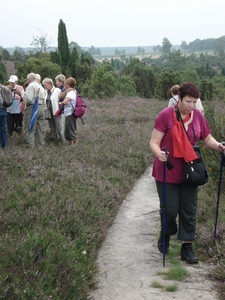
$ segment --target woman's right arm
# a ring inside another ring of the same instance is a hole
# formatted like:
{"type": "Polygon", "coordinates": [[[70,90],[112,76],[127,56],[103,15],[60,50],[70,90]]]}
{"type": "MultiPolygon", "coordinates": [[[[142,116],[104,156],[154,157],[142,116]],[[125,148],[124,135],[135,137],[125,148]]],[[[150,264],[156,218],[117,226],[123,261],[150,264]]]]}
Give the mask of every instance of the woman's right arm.
{"type": "Polygon", "coordinates": [[[157,158],[161,161],[166,161],[167,159],[167,157],[165,151],[162,151],[160,147],[161,142],[164,135],[164,133],[154,128],[152,134],[150,141],[150,148],[151,150],[157,158]]]}

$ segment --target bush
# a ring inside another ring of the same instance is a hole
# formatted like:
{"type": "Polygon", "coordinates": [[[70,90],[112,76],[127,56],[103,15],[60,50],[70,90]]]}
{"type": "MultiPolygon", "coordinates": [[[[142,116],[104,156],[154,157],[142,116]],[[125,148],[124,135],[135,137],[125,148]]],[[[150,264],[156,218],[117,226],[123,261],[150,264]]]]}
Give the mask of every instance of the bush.
{"type": "Polygon", "coordinates": [[[121,95],[129,97],[130,96],[135,96],[136,94],[136,87],[135,83],[130,76],[127,76],[123,75],[117,79],[117,87],[118,91],[121,95]]]}

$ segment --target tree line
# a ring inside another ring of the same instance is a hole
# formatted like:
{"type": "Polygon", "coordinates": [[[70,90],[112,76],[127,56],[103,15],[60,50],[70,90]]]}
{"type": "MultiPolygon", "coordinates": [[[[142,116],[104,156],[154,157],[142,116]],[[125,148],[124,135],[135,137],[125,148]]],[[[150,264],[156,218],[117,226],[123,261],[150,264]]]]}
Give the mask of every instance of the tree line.
{"type": "MultiPolygon", "coordinates": [[[[27,74],[31,72],[39,73],[42,78],[48,77],[53,79],[58,74],[62,73],[67,77],[71,76],[77,79],[77,89],[83,97],[91,99],[112,98],[116,95],[121,95],[126,97],[133,96],[139,96],[145,98],[155,98],[167,100],[170,96],[169,90],[172,85],[181,83],[185,81],[192,81],[200,88],[202,100],[224,99],[225,73],[225,52],[222,46],[212,53],[206,53],[202,52],[198,53],[193,52],[189,53],[181,49],[175,50],[169,40],[164,37],[159,55],[144,56],[140,59],[133,56],[127,56],[125,51],[118,52],[119,57],[98,61],[92,56],[99,50],[92,46],[88,51],[84,51],[77,43],[68,41],[66,26],[64,22],[60,20],[58,26],[58,47],[48,52],[49,42],[46,35],[41,31],[41,37],[35,37],[32,42],[33,50],[26,53],[23,49],[16,47],[12,55],[7,54],[7,50],[3,48],[0,51],[1,55],[0,72],[0,81],[7,84],[7,74],[3,60],[8,55],[8,59],[14,61],[17,70],[17,74],[21,84],[25,82],[27,74]]],[[[144,48],[138,47],[137,54],[144,54],[144,48]]]]}

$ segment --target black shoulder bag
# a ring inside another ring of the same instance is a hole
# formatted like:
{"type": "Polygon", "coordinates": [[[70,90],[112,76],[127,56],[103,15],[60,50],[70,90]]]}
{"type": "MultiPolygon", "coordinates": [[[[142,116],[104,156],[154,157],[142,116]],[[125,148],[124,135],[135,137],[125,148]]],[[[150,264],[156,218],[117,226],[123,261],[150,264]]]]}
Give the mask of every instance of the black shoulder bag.
{"type": "MultiPolygon", "coordinates": [[[[207,183],[208,181],[208,173],[206,169],[204,161],[201,155],[201,152],[199,147],[196,143],[196,145],[192,146],[198,158],[188,163],[184,162],[183,182],[190,185],[197,186],[203,185],[207,183]]],[[[184,129],[189,140],[190,142],[190,139],[188,135],[188,133],[185,127],[179,111],[178,109],[177,109],[179,118],[182,123],[184,129]]],[[[192,122],[192,127],[195,139],[195,144],[196,142],[196,137],[195,132],[193,127],[193,123],[192,122]]]]}

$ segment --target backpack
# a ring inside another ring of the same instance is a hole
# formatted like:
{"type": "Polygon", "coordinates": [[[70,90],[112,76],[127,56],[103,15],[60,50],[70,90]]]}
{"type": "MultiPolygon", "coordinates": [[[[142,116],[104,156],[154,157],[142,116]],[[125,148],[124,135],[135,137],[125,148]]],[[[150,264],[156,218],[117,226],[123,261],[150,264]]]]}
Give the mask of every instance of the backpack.
{"type": "Polygon", "coordinates": [[[81,118],[82,123],[84,124],[83,119],[82,121],[82,116],[83,116],[86,110],[86,106],[82,98],[78,93],[76,90],[76,97],[77,95],[76,103],[75,107],[72,108],[72,112],[75,117],[77,118],[81,118]]]}
{"type": "Polygon", "coordinates": [[[4,86],[0,86],[0,105],[1,103],[3,107],[6,108],[12,105],[13,101],[13,97],[12,93],[10,89],[4,86]]]}

